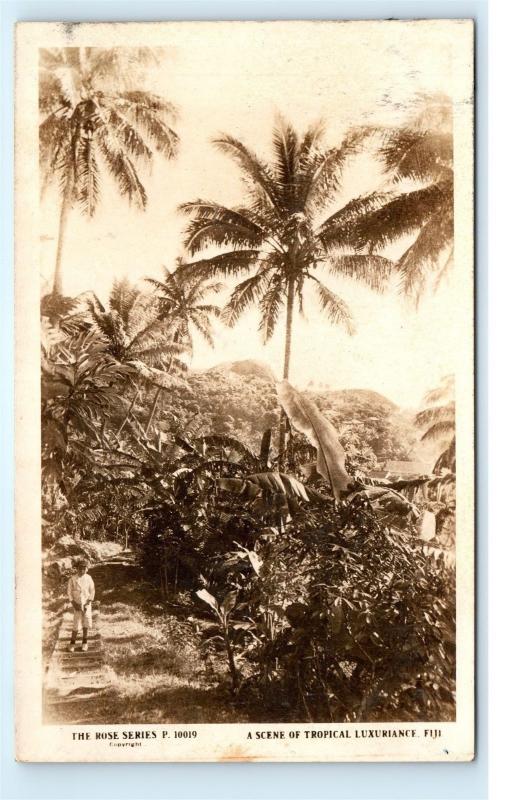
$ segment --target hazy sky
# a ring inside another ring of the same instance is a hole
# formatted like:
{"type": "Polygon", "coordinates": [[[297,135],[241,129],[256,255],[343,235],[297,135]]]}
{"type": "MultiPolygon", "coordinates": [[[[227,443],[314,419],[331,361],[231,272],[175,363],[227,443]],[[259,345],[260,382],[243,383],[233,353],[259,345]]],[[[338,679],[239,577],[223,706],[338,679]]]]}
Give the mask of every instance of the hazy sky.
{"type": "MultiPolygon", "coordinates": [[[[305,37],[296,25],[286,31],[267,23],[258,26],[214,27],[204,36],[197,27],[192,35],[176,29],[159,65],[146,76],[146,87],[173,100],[181,113],[176,128],[181,138],[179,157],[171,164],[158,158],[143,179],[150,200],[146,212],[140,212],[118,198],[108,179],[103,181],[101,205],[91,221],[72,211],[63,254],[64,292],[72,295],[91,288],[104,300],[115,277],[127,276],[134,282],[147,276],[160,277],[162,264],[172,268],[181,250],[181,232],[186,220],[175,212],[179,203],[200,197],[234,205],[243,198],[237,167],[211,147],[210,138],[223,131],[240,138],[263,157],[268,155],[275,112],[279,111],[300,130],[321,117],[327,122],[327,145],[339,141],[344,131],[353,124],[376,123],[393,124],[403,118],[417,93],[450,92],[450,43],[437,31],[406,25],[390,40],[383,28],[372,27],[365,37],[355,25],[342,24],[309,28],[305,37]]],[[[425,392],[452,370],[459,334],[451,322],[453,297],[449,284],[425,298],[418,311],[393,290],[379,296],[350,280],[323,274],[324,281],[350,304],[357,331],[351,338],[320,315],[313,299],[305,295],[306,319],[295,317],[291,378],[300,387],[312,380],[338,388],[372,388],[404,406],[416,406],[425,392]]],[[[281,324],[269,345],[263,346],[257,330],[258,319],[256,311],[247,313],[233,330],[218,325],[214,351],[196,337],[193,366],[206,367],[222,361],[251,358],[267,361],[278,376],[282,369],[284,341],[281,324]]],[[[50,285],[54,264],[59,209],[56,190],[50,190],[43,201],[41,220],[41,278],[50,285]]],[[[373,162],[364,156],[347,171],[338,203],[377,187],[382,180],[373,162]]]]}

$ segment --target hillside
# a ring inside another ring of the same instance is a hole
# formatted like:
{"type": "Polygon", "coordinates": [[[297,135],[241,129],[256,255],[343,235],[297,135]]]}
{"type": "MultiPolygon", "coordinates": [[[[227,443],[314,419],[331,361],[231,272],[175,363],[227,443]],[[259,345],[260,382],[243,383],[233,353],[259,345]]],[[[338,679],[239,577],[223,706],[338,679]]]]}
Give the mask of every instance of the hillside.
{"type": "Polygon", "coordinates": [[[274,384],[276,379],[274,373],[268,365],[263,362],[255,360],[247,359],[245,360],[230,362],[224,362],[204,371],[210,374],[226,374],[230,373],[242,376],[248,378],[258,378],[274,384]]]}
{"type": "MultiPolygon", "coordinates": [[[[160,426],[163,431],[174,429],[176,417],[184,421],[185,430],[192,436],[196,433],[223,433],[236,437],[257,451],[263,432],[268,428],[277,426],[280,413],[274,385],[275,379],[271,369],[262,362],[245,360],[224,363],[202,371],[192,369],[187,378],[187,388],[173,390],[172,395],[166,395],[160,426]]],[[[377,392],[365,389],[346,389],[342,390],[309,390],[305,393],[311,397],[339,431],[340,438],[356,466],[369,468],[382,461],[407,458],[417,441],[417,433],[408,414],[404,413],[390,400],[377,392]]]]}

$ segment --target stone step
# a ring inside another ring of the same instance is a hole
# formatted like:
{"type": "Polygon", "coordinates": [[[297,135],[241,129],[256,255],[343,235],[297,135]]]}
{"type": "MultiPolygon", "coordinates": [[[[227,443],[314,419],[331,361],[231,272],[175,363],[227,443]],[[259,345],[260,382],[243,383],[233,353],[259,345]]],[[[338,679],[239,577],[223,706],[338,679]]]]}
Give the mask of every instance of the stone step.
{"type": "Polygon", "coordinates": [[[74,653],[68,651],[67,647],[57,651],[60,657],[64,661],[76,661],[77,658],[103,658],[103,651],[99,647],[93,648],[89,647],[84,653],[78,646],[74,653]]]}
{"type": "Polygon", "coordinates": [[[54,707],[64,702],[68,703],[75,701],[85,700],[91,695],[101,691],[109,685],[105,671],[105,661],[101,637],[98,625],[99,613],[96,609],[93,613],[93,625],[90,629],[88,637],[88,648],[86,652],[81,651],[81,644],[82,632],[79,627],[76,639],[75,650],[71,652],[69,648],[73,625],[73,615],[68,605],[62,616],[58,636],[46,677],[45,705],[54,707]]]}
{"type": "Polygon", "coordinates": [[[89,649],[84,651],[77,647],[73,654],[66,647],[62,650],[58,650],[59,658],[63,661],[75,661],[80,659],[103,658],[103,650],[99,647],[89,647],[89,649]]]}
{"type": "Polygon", "coordinates": [[[104,662],[100,661],[94,661],[86,663],[75,663],[61,664],[60,667],[59,672],[68,674],[72,672],[72,673],[77,674],[84,672],[90,673],[96,671],[100,671],[103,666],[104,662]]]}
{"type": "MultiPolygon", "coordinates": [[[[70,644],[71,635],[70,637],[63,637],[57,641],[56,650],[60,652],[66,651],[70,644]]],[[[101,646],[101,642],[99,636],[89,637],[87,642],[89,649],[99,649],[101,646]]],[[[82,637],[78,636],[76,639],[75,647],[79,648],[82,644],[82,637]]]]}
{"type": "Polygon", "coordinates": [[[82,692],[71,692],[65,695],[59,695],[57,694],[51,698],[49,692],[46,698],[46,708],[51,709],[55,709],[63,705],[75,703],[80,701],[84,701],[88,699],[92,696],[100,693],[107,688],[107,684],[95,687],[91,692],[86,689],[82,692]]]}
{"type": "Polygon", "coordinates": [[[80,670],[89,669],[88,670],[100,668],[105,664],[103,659],[94,658],[88,660],[62,661],[60,665],[61,669],[69,671],[73,670],[77,671],[80,670]]]}

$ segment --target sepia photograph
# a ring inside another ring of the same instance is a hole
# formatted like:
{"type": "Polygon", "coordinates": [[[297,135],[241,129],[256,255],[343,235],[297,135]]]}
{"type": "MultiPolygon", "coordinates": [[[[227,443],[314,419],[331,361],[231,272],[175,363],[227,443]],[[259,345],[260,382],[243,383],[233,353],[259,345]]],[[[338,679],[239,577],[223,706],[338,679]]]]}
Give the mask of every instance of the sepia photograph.
{"type": "Polygon", "coordinates": [[[41,736],[50,731],[104,729],[179,726],[187,747],[200,749],[198,726],[245,725],[244,748],[251,748],[251,731],[301,726],[323,737],[390,739],[421,736],[408,755],[433,759],[448,745],[434,742],[444,723],[463,724],[465,741],[473,738],[472,572],[473,522],[472,24],[468,20],[331,23],[180,23],[133,25],[49,25],[21,26],[29,62],[19,61],[18,114],[18,221],[35,247],[21,246],[17,255],[18,339],[40,338],[17,371],[36,374],[20,393],[39,421],[30,452],[38,521],[27,538],[18,512],[18,551],[27,548],[37,581],[22,602],[40,628],[29,647],[40,666],[31,677],[33,696],[40,705],[41,736]],[[27,281],[38,308],[19,296],[27,281]]]}

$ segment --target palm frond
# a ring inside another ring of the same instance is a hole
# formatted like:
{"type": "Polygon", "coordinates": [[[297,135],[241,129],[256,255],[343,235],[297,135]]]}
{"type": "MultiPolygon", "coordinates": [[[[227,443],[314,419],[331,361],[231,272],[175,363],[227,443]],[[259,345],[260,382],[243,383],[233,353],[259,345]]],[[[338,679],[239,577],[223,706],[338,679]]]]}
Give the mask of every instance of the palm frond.
{"type": "Polygon", "coordinates": [[[294,211],[301,210],[297,197],[297,160],[299,153],[299,145],[298,136],[294,128],[282,118],[278,117],[276,126],[274,127],[272,140],[274,157],[273,164],[273,172],[275,176],[274,186],[278,188],[279,202],[279,207],[294,211]]]}
{"type": "Polygon", "coordinates": [[[334,324],[338,324],[343,325],[349,335],[354,335],[355,329],[350,310],[345,301],[337,295],[314,276],[310,275],[308,277],[314,281],[317,295],[321,306],[321,310],[325,312],[329,320],[334,324]]]}
{"type": "Polygon", "coordinates": [[[454,436],[446,449],[441,454],[438,458],[433,468],[433,474],[441,474],[443,470],[447,470],[452,473],[455,472],[456,466],[456,437],[454,436]]]}
{"type": "Polygon", "coordinates": [[[114,106],[107,108],[109,130],[131,156],[150,162],[152,159],[153,153],[136,127],[123,117],[114,106]]]}
{"type": "Polygon", "coordinates": [[[421,437],[421,441],[433,441],[452,435],[455,429],[454,424],[448,421],[440,421],[433,424],[425,431],[421,437]]]}
{"type": "Polygon", "coordinates": [[[452,135],[435,131],[410,128],[399,128],[386,132],[379,155],[383,162],[387,172],[395,183],[405,180],[411,180],[419,182],[435,180],[444,175],[445,171],[451,168],[453,155],[452,135]]]}
{"type": "Polygon", "coordinates": [[[50,113],[39,125],[39,142],[41,161],[45,161],[53,152],[63,138],[69,140],[69,123],[65,116],[54,113],[50,113]]]}
{"type": "Polygon", "coordinates": [[[424,398],[425,403],[430,405],[444,401],[452,398],[454,395],[455,379],[453,374],[444,376],[441,380],[440,385],[434,389],[427,392],[424,398]]]}
{"type": "Polygon", "coordinates": [[[149,349],[156,344],[157,347],[163,347],[167,353],[182,353],[186,347],[181,343],[168,341],[167,336],[167,327],[165,322],[159,316],[155,316],[146,322],[129,341],[128,352],[132,352],[136,351],[141,352],[145,349],[149,349]]]}
{"type": "Polygon", "coordinates": [[[369,246],[382,248],[402,237],[417,232],[434,214],[442,213],[452,205],[452,185],[448,180],[407,192],[399,195],[381,207],[360,218],[356,225],[359,247],[369,246]]]}
{"type": "Polygon", "coordinates": [[[124,92],[121,97],[115,99],[115,103],[127,117],[132,119],[138,129],[144,131],[156,150],[168,159],[174,158],[177,153],[179,138],[176,132],[162,118],[165,114],[175,117],[177,112],[173,105],[155,95],[139,91],[124,92]]]}
{"type": "Polygon", "coordinates": [[[95,81],[104,81],[109,84],[113,84],[116,88],[124,84],[127,88],[132,82],[133,78],[137,76],[137,71],[141,67],[154,66],[158,64],[158,58],[155,48],[143,47],[122,47],[108,48],[90,47],[85,49],[88,73],[94,76],[95,81]]]}
{"type": "Polygon", "coordinates": [[[171,341],[166,341],[160,338],[154,342],[150,341],[145,345],[143,337],[138,340],[138,346],[131,344],[128,350],[128,355],[130,359],[139,359],[150,365],[155,365],[167,359],[172,358],[172,363],[175,367],[179,363],[180,369],[186,369],[185,363],[177,358],[177,355],[182,353],[184,349],[184,345],[178,345],[171,341]]]}
{"type": "Polygon", "coordinates": [[[324,136],[325,128],[324,121],[320,120],[308,128],[304,135],[299,148],[298,164],[299,172],[308,173],[311,160],[318,152],[318,146],[324,136]]]}
{"type": "Polygon", "coordinates": [[[70,153],[72,149],[71,140],[71,134],[68,122],[62,118],[52,114],[41,124],[39,131],[40,153],[40,169],[42,177],[42,195],[48,183],[55,179],[65,184],[69,168],[70,153]]]}
{"type": "Polygon", "coordinates": [[[151,284],[156,291],[157,307],[157,316],[160,321],[167,320],[173,329],[174,341],[178,341],[182,344],[188,341],[190,352],[192,342],[190,332],[190,326],[194,326],[208,343],[213,347],[213,338],[210,317],[220,317],[221,311],[219,307],[211,303],[201,302],[210,294],[219,292],[223,287],[222,283],[209,281],[199,271],[188,269],[187,263],[178,258],[178,267],[172,272],[165,267],[165,280],[161,281],[149,278],[147,282],[151,284]]]}
{"type": "Polygon", "coordinates": [[[273,334],[282,308],[284,304],[286,286],[282,277],[277,273],[272,276],[269,287],[262,297],[259,304],[261,315],[259,329],[263,336],[263,342],[267,343],[273,334]]]}
{"type": "Polygon", "coordinates": [[[125,326],[128,326],[132,310],[135,303],[140,296],[139,290],[134,287],[126,277],[122,279],[115,279],[111,288],[109,298],[109,306],[110,310],[117,311],[121,318],[125,326]]]}
{"type": "Polygon", "coordinates": [[[192,255],[209,245],[222,246],[228,244],[235,247],[242,247],[254,244],[260,244],[264,238],[264,231],[250,218],[248,209],[230,209],[214,203],[198,200],[191,203],[181,204],[180,209],[183,213],[193,216],[185,231],[185,246],[192,255]]]}
{"type": "Polygon", "coordinates": [[[149,366],[140,360],[136,359],[130,362],[130,364],[140,376],[153,385],[162,389],[171,390],[175,388],[182,388],[187,386],[186,382],[181,378],[176,375],[172,375],[162,370],[149,366]]]}
{"type": "Polygon", "coordinates": [[[199,305],[208,295],[217,294],[225,289],[225,284],[220,281],[207,282],[197,279],[192,280],[190,275],[190,287],[188,291],[188,301],[199,305]]]}
{"type": "Polygon", "coordinates": [[[431,272],[442,272],[449,263],[451,255],[447,256],[443,265],[441,260],[448,250],[452,250],[451,245],[454,233],[454,222],[452,208],[442,208],[425,222],[415,239],[398,261],[397,267],[401,275],[401,286],[404,293],[414,297],[418,300],[422,291],[431,272]]]}
{"type": "Polygon", "coordinates": [[[365,219],[370,213],[383,207],[397,196],[389,192],[375,192],[352,199],[341,208],[327,218],[318,228],[316,232],[326,252],[335,251],[347,247],[359,248],[361,244],[359,230],[356,224],[365,219]]]}
{"type": "Polygon", "coordinates": [[[168,116],[170,119],[177,120],[179,113],[178,108],[167,99],[149,91],[133,90],[120,93],[120,98],[134,104],[147,108],[154,113],[159,113],[168,116]]]}
{"type": "Polygon", "coordinates": [[[236,276],[248,271],[256,264],[260,254],[259,250],[253,249],[249,250],[237,250],[221,254],[207,259],[203,259],[196,261],[188,262],[178,269],[184,272],[191,272],[196,275],[206,278],[211,278],[217,275],[232,276],[236,276]]]}
{"type": "Polygon", "coordinates": [[[266,290],[271,279],[271,267],[261,271],[238,284],[233,291],[228,302],[224,308],[222,314],[222,318],[226,325],[233,327],[247,308],[261,298],[266,290]]]}
{"type": "Polygon", "coordinates": [[[279,208],[279,199],[275,189],[274,183],[275,177],[268,166],[261,161],[256,155],[240,141],[233,137],[228,135],[224,135],[213,140],[213,143],[217,149],[229,156],[238,164],[244,175],[254,186],[257,190],[263,193],[274,208],[279,208]]]}
{"type": "Polygon", "coordinates": [[[443,280],[447,278],[454,264],[454,246],[451,246],[447,253],[447,257],[445,260],[443,265],[437,268],[436,274],[433,285],[433,290],[437,291],[443,280]]]}
{"type": "Polygon", "coordinates": [[[335,274],[340,274],[364,282],[373,290],[377,292],[382,292],[387,286],[391,276],[397,266],[390,260],[381,256],[368,254],[356,254],[352,255],[330,256],[328,259],[328,265],[331,272],[335,274]]]}
{"type": "Polygon", "coordinates": [[[86,300],[86,304],[93,327],[103,338],[108,347],[109,351],[114,357],[119,358],[124,351],[126,343],[126,338],[124,335],[122,324],[118,315],[106,312],[95,296],[86,300]]]}
{"type": "Polygon", "coordinates": [[[93,136],[82,136],[78,144],[77,151],[76,176],[75,193],[82,210],[87,216],[92,217],[96,209],[99,197],[99,173],[97,161],[95,155],[95,146],[93,136]]]}
{"type": "Polygon", "coordinates": [[[199,312],[200,314],[209,315],[219,318],[222,312],[219,306],[211,304],[200,304],[193,307],[192,310],[194,312],[199,312]]]}
{"type": "Polygon", "coordinates": [[[443,405],[439,405],[424,409],[416,414],[415,418],[415,422],[420,428],[441,422],[447,424],[454,425],[455,415],[455,405],[454,401],[452,401],[443,405]]]}
{"type": "Polygon", "coordinates": [[[332,199],[334,195],[340,188],[344,169],[348,162],[359,150],[364,137],[360,130],[354,130],[346,135],[340,146],[332,148],[321,154],[318,154],[316,168],[311,173],[309,184],[304,197],[304,204],[305,208],[316,212],[324,208],[332,199]]]}
{"type": "Polygon", "coordinates": [[[103,156],[110,173],[116,182],[122,196],[127,196],[129,201],[134,201],[136,205],[143,209],[147,203],[147,197],[145,189],[140,180],[133,163],[126,153],[105,127],[97,137],[99,148],[103,156]]]}
{"type": "MultiPolygon", "coordinates": [[[[210,347],[214,347],[214,339],[213,339],[211,323],[207,313],[202,314],[194,310],[191,314],[191,322],[195,328],[201,335],[210,347]]],[[[215,307],[220,314],[221,311],[215,307]]]]}

